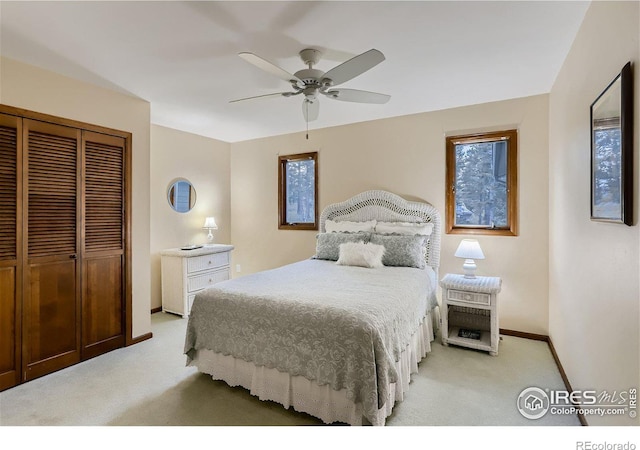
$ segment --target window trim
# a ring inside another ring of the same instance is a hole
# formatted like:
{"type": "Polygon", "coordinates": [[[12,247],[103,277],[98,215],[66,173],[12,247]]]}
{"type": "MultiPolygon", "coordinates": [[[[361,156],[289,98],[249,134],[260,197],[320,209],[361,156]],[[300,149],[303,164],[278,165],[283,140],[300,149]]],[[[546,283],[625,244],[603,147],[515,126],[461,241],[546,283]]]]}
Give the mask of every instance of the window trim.
{"type": "Polygon", "coordinates": [[[518,186],[517,179],[518,133],[516,129],[508,130],[446,137],[446,234],[518,236],[518,186]],[[493,228],[466,226],[455,226],[455,145],[460,144],[469,144],[483,142],[492,142],[505,139],[507,143],[507,227],[493,228]]]}
{"type": "Polygon", "coordinates": [[[318,177],[318,152],[308,152],[299,154],[279,155],[278,160],[278,228],[286,230],[318,230],[319,226],[318,177]],[[286,192],[285,165],[290,162],[301,161],[310,159],[314,161],[314,223],[290,223],[286,222],[286,192]]]}

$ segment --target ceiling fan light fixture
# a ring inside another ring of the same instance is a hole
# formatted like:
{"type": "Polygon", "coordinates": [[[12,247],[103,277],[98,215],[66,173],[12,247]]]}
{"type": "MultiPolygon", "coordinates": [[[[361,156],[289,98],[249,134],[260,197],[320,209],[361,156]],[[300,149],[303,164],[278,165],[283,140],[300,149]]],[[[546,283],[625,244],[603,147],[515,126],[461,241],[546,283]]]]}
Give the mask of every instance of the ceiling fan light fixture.
{"type": "Polygon", "coordinates": [[[318,92],[318,88],[313,86],[304,89],[303,92],[307,101],[314,101],[317,97],[318,92]]]}

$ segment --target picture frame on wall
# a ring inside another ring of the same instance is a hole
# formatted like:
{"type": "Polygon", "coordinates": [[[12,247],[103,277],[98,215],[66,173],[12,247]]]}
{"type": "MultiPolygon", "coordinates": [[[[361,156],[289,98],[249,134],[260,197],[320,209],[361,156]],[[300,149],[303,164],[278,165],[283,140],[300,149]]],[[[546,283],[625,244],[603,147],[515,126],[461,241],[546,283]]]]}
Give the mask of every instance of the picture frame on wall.
{"type": "Polygon", "coordinates": [[[591,220],[625,224],[631,226],[633,221],[633,87],[631,62],[627,62],[620,72],[591,105],[590,111],[591,127],[591,220]]]}

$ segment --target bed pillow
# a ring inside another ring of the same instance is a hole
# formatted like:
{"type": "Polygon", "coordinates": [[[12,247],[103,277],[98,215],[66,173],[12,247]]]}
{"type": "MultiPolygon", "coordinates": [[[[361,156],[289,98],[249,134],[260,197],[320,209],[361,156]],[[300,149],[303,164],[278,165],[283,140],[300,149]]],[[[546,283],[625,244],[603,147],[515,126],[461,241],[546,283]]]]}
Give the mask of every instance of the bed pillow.
{"type": "Polygon", "coordinates": [[[383,245],[385,249],[383,260],[384,266],[392,266],[411,267],[424,269],[426,265],[425,261],[426,243],[429,237],[422,235],[389,235],[373,234],[370,239],[371,244],[383,245]]]}
{"type": "Polygon", "coordinates": [[[385,246],[368,243],[358,242],[351,242],[347,243],[339,244],[339,257],[336,264],[340,265],[364,267],[369,268],[377,268],[383,266],[382,260],[385,250],[385,246]]]}
{"type": "Polygon", "coordinates": [[[368,242],[370,238],[370,233],[321,233],[317,235],[316,250],[316,259],[337,261],[339,257],[339,245],[343,243],[354,242],[368,242]]]}
{"type": "Polygon", "coordinates": [[[373,232],[376,224],[376,220],[359,222],[347,221],[341,221],[325,220],[325,231],[328,233],[345,232],[349,233],[362,232],[373,232]]]}
{"type": "Polygon", "coordinates": [[[418,235],[430,236],[433,230],[433,223],[419,223],[397,222],[377,222],[375,228],[375,233],[382,234],[418,235]]]}

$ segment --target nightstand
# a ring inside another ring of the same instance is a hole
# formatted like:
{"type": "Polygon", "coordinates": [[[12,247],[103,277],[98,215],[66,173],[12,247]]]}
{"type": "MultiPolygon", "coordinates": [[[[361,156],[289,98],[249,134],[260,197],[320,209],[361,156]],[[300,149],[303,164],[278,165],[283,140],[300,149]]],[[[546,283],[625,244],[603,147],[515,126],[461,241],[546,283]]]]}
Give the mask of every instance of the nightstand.
{"type": "Polygon", "coordinates": [[[162,311],[180,315],[184,318],[188,317],[192,304],[197,293],[219,282],[230,279],[230,253],[234,247],[230,245],[215,244],[189,250],[177,249],[168,249],[161,252],[162,311]]]}
{"type": "Polygon", "coordinates": [[[446,346],[450,344],[487,351],[493,356],[498,355],[499,333],[499,324],[497,310],[497,295],[501,289],[501,277],[483,277],[467,278],[463,275],[453,274],[446,274],[440,283],[443,290],[442,303],[442,327],[441,332],[442,344],[446,346]]]}

